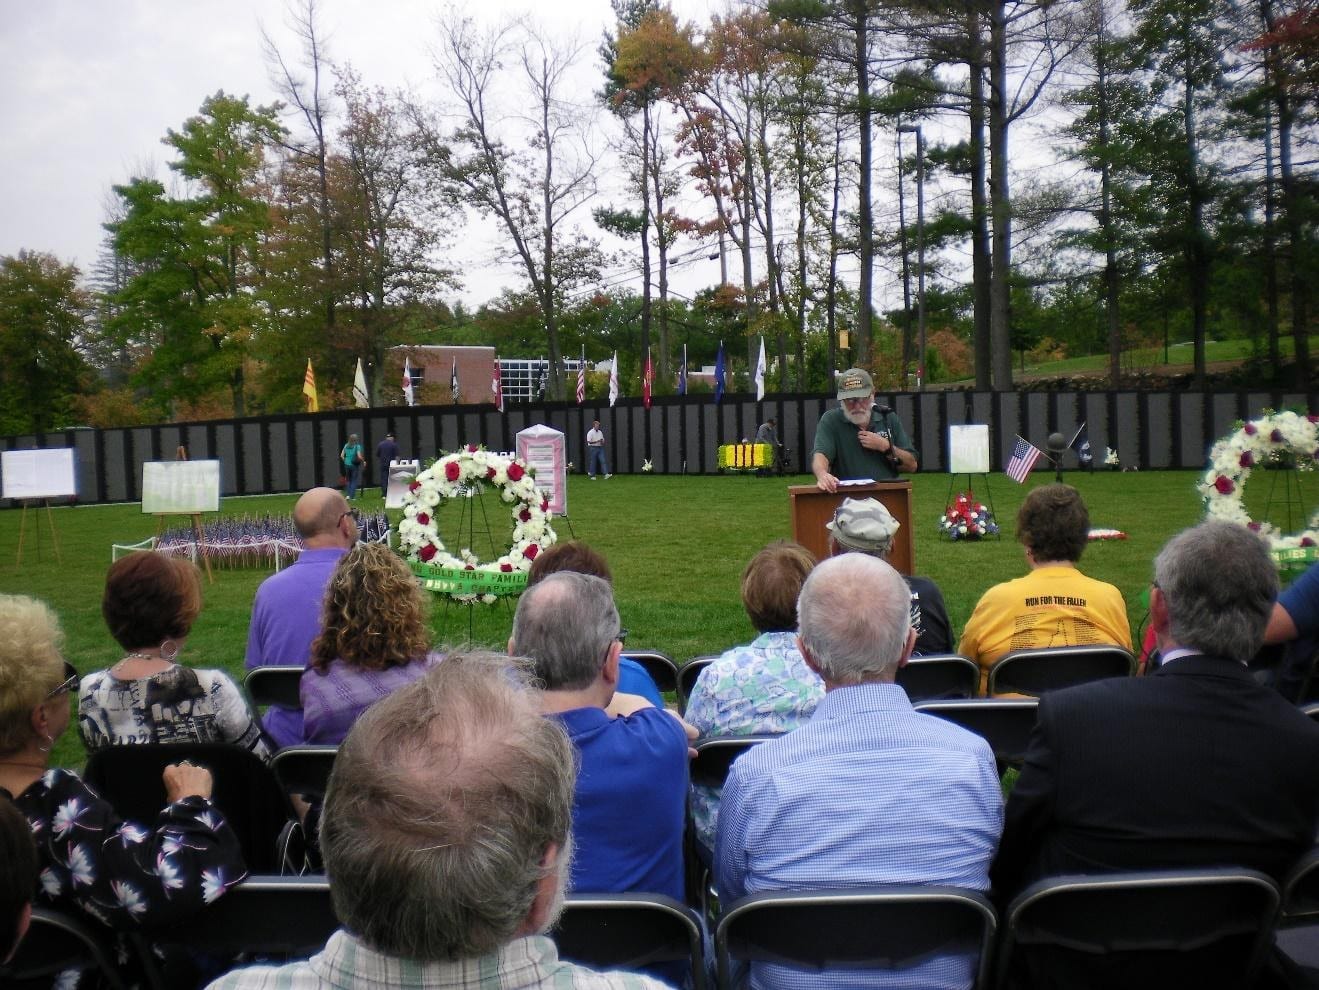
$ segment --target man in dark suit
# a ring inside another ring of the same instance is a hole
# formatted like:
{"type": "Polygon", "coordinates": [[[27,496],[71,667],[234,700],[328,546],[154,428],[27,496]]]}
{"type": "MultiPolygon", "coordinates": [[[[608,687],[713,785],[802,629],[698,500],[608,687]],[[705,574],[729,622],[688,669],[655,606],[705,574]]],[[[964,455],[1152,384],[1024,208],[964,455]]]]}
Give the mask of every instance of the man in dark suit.
{"type": "Polygon", "coordinates": [[[1149,615],[1164,661],[1150,676],[1099,681],[1043,696],[1024,767],[1006,805],[1004,834],[991,874],[994,889],[1004,902],[1032,880],[1052,875],[1203,866],[1242,866],[1280,877],[1314,843],[1319,807],[1319,726],[1271,689],[1257,684],[1245,666],[1261,645],[1279,582],[1263,540],[1243,526],[1214,520],[1184,531],[1172,539],[1156,557],[1149,615]]]}

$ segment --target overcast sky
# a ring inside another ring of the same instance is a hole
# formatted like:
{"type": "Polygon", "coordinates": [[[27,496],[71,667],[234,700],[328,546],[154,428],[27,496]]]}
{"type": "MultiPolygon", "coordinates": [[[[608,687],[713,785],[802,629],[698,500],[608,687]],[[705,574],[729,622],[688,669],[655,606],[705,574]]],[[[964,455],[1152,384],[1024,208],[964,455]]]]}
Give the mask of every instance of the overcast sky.
{"type": "MultiPolygon", "coordinates": [[[[297,45],[280,0],[0,0],[0,141],[4,142],[0,187],[0,256],[26,249],[49,252],[88,271],[95,261],[112,186],[153,165],[162,179],[173,153],[160,139],[197,112],[204,98],[221,89],[265,104],[277,98],[260,45],[263,25],[290,59],[297,56],[297,45]]],[[[321,18],[331,60],[352,62],[366,84],[434,91],[434,72],[428,50],[438,35],[434,24],[444,7],[420,0],[320,0],[321,18]]],[[[535,17],[558,34],[574,33],[589,46],[584,65],[598,77],[595,43],[614,18],[607,0],[569,0],[534,5],[535,17]]],[[[488,252],[479,259],[450,258],[468,273],[468,300],[484,300],[506,277],[487,267],[488,252]]],[[[484,0],[471,8],[483,22],[520,14],[528,6],[505,0],[484,0]]],[[[719,0],[681,0],[673,5],[684,17],[705,20],[719,0]]],[[[717,281],[716,271],[702,281],[717,281]]]]}

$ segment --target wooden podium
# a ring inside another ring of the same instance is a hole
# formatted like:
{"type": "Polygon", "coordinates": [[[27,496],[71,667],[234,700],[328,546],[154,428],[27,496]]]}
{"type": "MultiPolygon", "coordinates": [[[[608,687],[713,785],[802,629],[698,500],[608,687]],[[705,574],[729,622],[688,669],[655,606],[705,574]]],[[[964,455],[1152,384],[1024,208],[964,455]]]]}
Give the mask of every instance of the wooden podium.
{"type": "Polygon", "coordinates": [[[875,498],[884,505],[901,525],[895,535],[889,561],[901,574],[914,574],[914,546],[911,505],[911,481],[876,482],[862,485],[841,485],[835,494],[825,493],[814,485],[789,486],[793,532],[793,539],[823,560],[829,555],[829,532],[825,525],[831,521],[837,508],[845,498],[875,498]]]}

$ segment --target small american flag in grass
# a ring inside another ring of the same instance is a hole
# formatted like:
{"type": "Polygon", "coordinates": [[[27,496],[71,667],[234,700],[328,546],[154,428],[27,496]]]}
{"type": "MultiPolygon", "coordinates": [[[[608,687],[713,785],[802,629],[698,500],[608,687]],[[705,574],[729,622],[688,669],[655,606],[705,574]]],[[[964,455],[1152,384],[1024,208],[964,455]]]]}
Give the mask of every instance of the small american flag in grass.
{"type": "Polygon", "coordinates": [[[1024,483],[1027,477],[1042,454],[1041,450],[1017,435],[1017,442],[1013,453],[1007,464],[1005,471],[1007,475],[1019,484],[1024,483]]]}

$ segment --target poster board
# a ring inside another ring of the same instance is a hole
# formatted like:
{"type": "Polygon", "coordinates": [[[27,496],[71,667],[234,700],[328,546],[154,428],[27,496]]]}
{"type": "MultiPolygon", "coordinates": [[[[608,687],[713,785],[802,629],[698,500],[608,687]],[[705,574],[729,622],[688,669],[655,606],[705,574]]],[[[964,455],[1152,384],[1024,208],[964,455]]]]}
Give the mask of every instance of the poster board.
{"type": "Polygon", "coordinates": [[[390,462],[388,472],[388,479],[385,504],[387,508],[402,508],[404,498],[411,480],[421,471],[420,460],[415,459],[407,460],[394,459],[390,462]]]}
{"type": "Polygon", "coordinates": [[[196,460],[196,461],[144,462],[142,466],[142,509],[145,514],[195,514],[219,511],[220,493],[220,460],[196,460]]]}
{"type": "Polygon", "coordinates": [[[516,433],[517,456],[535,471],[535,480],[549,503],[549,510],[555,515],[567,515],[567,485],[566,438],[562,432],[539,423],[516,433]]]}
{"type": "Polygon", "coordinates": [[[966,425],[950,425],[949,430],[949,474],[989,474],[989,427],[985,424],[968,424],[966,425]]]}
{"type": "Polygon", "coordinates": [[[0,497],[17,500],[29,500],[74,497],[78,494],[75,450],[71,448],[49,448],[51,449],[9,450],[0,452],[0,497]]]}

